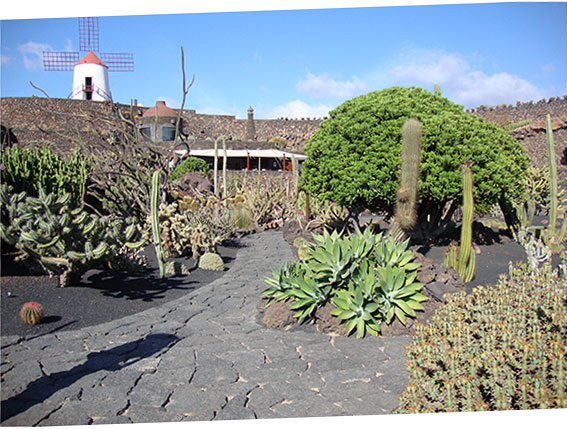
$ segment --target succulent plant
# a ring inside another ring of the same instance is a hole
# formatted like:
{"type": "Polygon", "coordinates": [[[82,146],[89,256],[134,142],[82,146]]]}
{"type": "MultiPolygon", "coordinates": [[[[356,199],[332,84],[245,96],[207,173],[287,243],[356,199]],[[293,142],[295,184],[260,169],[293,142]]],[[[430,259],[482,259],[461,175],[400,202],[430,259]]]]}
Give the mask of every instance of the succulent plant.
{"type": "Polygon", "coordinates": [[[472,170],[469,162],[464,162],[461,164],[463,188],[463,217],[461,225],[461,237],[459,245],[451,243],[446,253],[444,261],[445,265],[454,268],[464,282],[470,282],[474,277],[476,266],[476,255],[475,250],[472,245],[472,230],[473,208],[473,189],[472,170]]]}
{"type": "Polygon", "coordinates": [[[36,302],[25,302],[21,308],[20,313],[20,317],[23,322],[30,325],[35,325],[40,323],[43,318],[44,314],[44,310],[42,305],[36,302]]]}
{"type": "Polygon", "coordinates": [[[35,259],[51,275],[59,276],[59,286],[66,286],[75,281],[88,269],[97,265],[113,269],[119,265],[120,260],[129,259],[144,243],[138,226],[132,218],[123,220],[108,216],[100,216],[89,214],[80,208],[69,209],[70,194],[63,194],[57,198],[52,194],[47,194],[40,188],[38,198],[27,196],[23,193],[11,194],[6,185],[0,185],[0,200],[6,212],[6,223],[0,224],[0,232],[3,240],[17,248],[20,254],[16,260],[35,259]]]}
{"type": "Polygon", "coordinates": [[[396,197],[396,206],[394,216],[394,221],[389,234],[400,240],[413,228],[416,222],[417,212],[418,179],[419,179],[422,141],[421,140],[422,131],[421,124],[417,119],[408,119],[402,127],[402,141],[400,158],[401,162],[400,182],[396,197]]]}
{"type": "Polygon", "coordinates": [[[564,303],[567,292],[567,280],[547,262],[535,277],[526,266],[512,266],[510,276],[501,276],[497,285],[489,287],[478,286],[468,295],[463,292],[446,295],[447,303],[438,307],[429,325],[417,325],[416,334],[406,348],[407,364],[410,380],[400,397],[400,406],[393,412],[402,413],[559,408],[567,408],[567,308],[564,303]]]}
{"type": "Polygon", "coordinates": [[[304,258],[273,272],[273,277],[265,281],[271,286],[262,294],[269,299],[268,305],[274,300],[291,301],[290,308],[297,311],[294,315],[301,322],[310,318],[317,308],[331,301],[335,306],[331,314],[344,321],[346,332],[350,333],[356,328],[357,338],[369,333],[376,336],[379,332],[379,321],[383,320],[390,324],[395,315],[404,324],[406,316],[415,317],[415,310],[423,310],[421,303],[426,297],[418,292],[424,286],[416,281],[418,264],[412,261],[415,255],[412,251],[407,250],[408,240],[397,243],[393,237],[383,238],[382,234],[374,235],[369,227],[362,231],[357,229],[353,232],[340,234],[336,231],[313,235],[313,242],[304,242],[306,251],[304,258]]]}
{"type": "Polygon", "coordinates": [[[205,270],[219,271],[223,271],[225,267],[224,268],[224,263],[222,259],[219,254],[213,253],[208,252],[204,254],[199,258],[199,263],[198,267],[205,270]]]}
{"type": "Polygon", "coordinates": [[[160,277],[164,278],[166,274],[165,270],[166,262],[165,252],[162,245],[161,240],[159,218],[159,206],[161,191],[160,193],[161,171],[156,170],[152,177],[151,200],[151,219],[153,242],[159,266],[160,277]]]}

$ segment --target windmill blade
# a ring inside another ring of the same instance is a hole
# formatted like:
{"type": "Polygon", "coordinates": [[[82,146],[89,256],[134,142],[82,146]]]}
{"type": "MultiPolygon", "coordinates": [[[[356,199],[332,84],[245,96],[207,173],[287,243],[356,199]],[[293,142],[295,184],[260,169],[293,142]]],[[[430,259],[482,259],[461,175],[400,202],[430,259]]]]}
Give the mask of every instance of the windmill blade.
{"type": "Polygon", "coordinates": [[[79,24],[79,51],[88,51],[99,52],[99,28],[98,17],[84,17],[78,18],[79,24]]]}
{"type": "Polygon", "coordinates": [[[133,72],[134,70],[133,53],[100,53],[100,58],[107,67],[108,65],[108,72],[133,72]]]}
{"type": "Polygon", "coordinates": [[[79,52],[65,52],[43,51],[43,63],[45,71],[66,71],[73,70],[74,65],[79,61],[79,52]]]}

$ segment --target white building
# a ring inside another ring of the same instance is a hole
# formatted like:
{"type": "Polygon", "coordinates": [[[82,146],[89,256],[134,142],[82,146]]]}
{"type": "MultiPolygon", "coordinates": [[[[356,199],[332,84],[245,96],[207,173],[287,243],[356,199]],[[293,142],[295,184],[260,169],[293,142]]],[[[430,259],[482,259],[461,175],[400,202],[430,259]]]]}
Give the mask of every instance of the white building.
{"type": "Polygon", "coordinates": [[[82,59],[78,61],[74,67],[73,86],[71,99],[101,101],[111,101],[112,99],[109,85],[108,72],[108,67],[90,50],[82,59]]]}

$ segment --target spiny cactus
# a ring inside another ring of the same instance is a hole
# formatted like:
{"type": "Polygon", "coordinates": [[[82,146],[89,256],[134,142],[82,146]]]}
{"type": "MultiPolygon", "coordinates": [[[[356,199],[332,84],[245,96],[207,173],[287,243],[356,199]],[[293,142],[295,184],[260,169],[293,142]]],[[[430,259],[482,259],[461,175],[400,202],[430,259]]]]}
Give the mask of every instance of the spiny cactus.
{"type": "Polygon", "coordinates": [[[26,196],[24,192],[12,195],[6,185],[0,185],[0,199],[7,217],[0,226],[0,232],[3,240],[17,248],[21,252],[16,260],[35,259],[49,274],[59,276],[59,286],[66,286],[79,279],[86,270],[97,265],[101,265],[112,269],[119,265],[119,260],[131,257],[144,243],[137,225],[132,218],[122,220],[107,216],[100,217],[93,214],[88,214],[80,208],[69,209],[70,194],[65,194],[57,198],[52,194],[46,194],[41,188],[37,198],[26,196]]]}
{"type": "Polygon", "coordinates": [[[396,197],[396,206],[394,218],[394,224],[391,230],[390,234],[402,241],[407,232],[411,230],[414,226],[416,221],[416,212],[421,153],[421,148],[422,144],[421,139],[422,130],[420,122],[415,119],[409,119],[404,124],[402,128],[401,165],[400,182],[396,197]]]}
{"type": "Polygon", "coordinates": [[[472,171],[470,162],[464,161],[461,165],[463,189],[463,215],[461,227],[461,238],[459,247],[452,242],[446,253],[444,261],[445,265],[454,268],[465,282],[471,281],[474,277],[476,266],[476,254],[472,244],[472,229],[473,207],[473,186],[472,171]]]}
{"type": "Polygon", "coordinates": [[[550,187],[550,195],[549,222],[548,226],[543,233],[543,237],[546,244],[553,252],[558,253],[565,248],[563,242],[567,236],[567,215],[564,214],[562,226],[558,232],[556,229],[556,224],[558,216],[558,187],[557,170],[553,137],[550,114],[546,115],[546,131],[548,150],[550,177],[549,183],[550,187]]]}
{"type": "Polygon", "coordinates": [[[151,219],[153,242],[156,253],[159,266],[160,277],[164,278],[166,274],[165,270],[166,266],[166,259],[164,250],[161,242],[159,218],[159,209],[161,173],[158,169],[154,173],[152,177],[151,202],[151,219]]]}
{"type": "Polygon", "coordinates": [[[64,161],[46,145],[34,149],[17,146],[5,149],[2,153],[1,158],[3,167],[1,171],[2,183],[11,186],[17,193],[25,191],[27,195],[37,197],[40,187],[47,193],[52,193],[56,196],[60,196],[67,192],[71,194],[70,204],[74,207],[80,206],[83,201],[89,172],[91,168],[80,152],[76,151],[70,159],[64,161]]]}
{"type": "Polygon", "coordinates": [[[442,94],[441,89],[439,84],[434,84],[434,95],[441,96],[442,94]]]}
{"type": "Polygon", "coordinates": [[[224,263],[222,259],[218,254],[209,252],[204,254],[200,258],[198,267],[205,270],[222,271],[224,270],[224,263]]]}
{"type": "Polygon", "coordinates": [[[226,139],[222,138],[223,150],[223,197],[225,208],[227,204],[227,172],[227,156],[226,139]]]}
{"type": "Polygon", "coordinates": [[[506,410],[567,407],[567,308],[564,303],[567,292],[567,280],[549,265],[535,278],[524,265],[512,268],[510,277],[502,276],[494,287],[476,287],[469,296],[464,292],[446,295],[447,303],[438,307],[428,326],[417,324],[415,335],[406,349],[407,365],[411,380],[400,397],[400,404],[394,413],[506,410]]]}
{"type": "Polygon", "coordinates": [[[35,325],[40,323],[43,318],[44,314],[44,310],[42,305],[36,302],[26,302],[22,307],[20,311],[20,317],[23,322],[30,325],[35,325]]]}
{"type": "Polygon", "coordinates": [[[214,153],[213,168],[213,172],[214,178],[213,176],[214,190],[214,194],[217,198],[219,196],[218,187],[218,143],[220,139],[220,137],[215,140],[214,145],[214,153]]]}

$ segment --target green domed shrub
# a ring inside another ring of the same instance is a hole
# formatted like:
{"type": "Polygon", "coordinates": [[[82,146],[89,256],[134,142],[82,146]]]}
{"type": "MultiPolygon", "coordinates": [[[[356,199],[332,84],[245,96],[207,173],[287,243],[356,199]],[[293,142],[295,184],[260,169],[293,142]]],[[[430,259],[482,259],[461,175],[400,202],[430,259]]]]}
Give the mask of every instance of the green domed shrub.
{"type": "Polygon", "coordinates": [[[444,98],[419,88],[393,87],[359,96],[345,102],[330,112],[330,119],[324,121],[308,142],[305,149],[308,156],[302,167],[300,187],[313,195],[331,200],[355,212],[367,208],[392,214],[399,182],[400,166],[401,130],[403,123],[410,118],[418,119],[422,125],[422,150],[418,188],[419,202],[417,216],[418,227],[431,231],[445,224],[450,216],[441,217],[448,202],[453,204],[449,214],[460,204],[462,197],[460,167],[461,161],[468,160],[473,164],[474,200],[477,213],[486,213],[497,203],[502,195],[521,198],[523,191],[521,180],[528,166],[528,158],[520,144],[505,131],[493,124],[485,123],[481,118],[463,111],[463,107],[444,98]]]}

